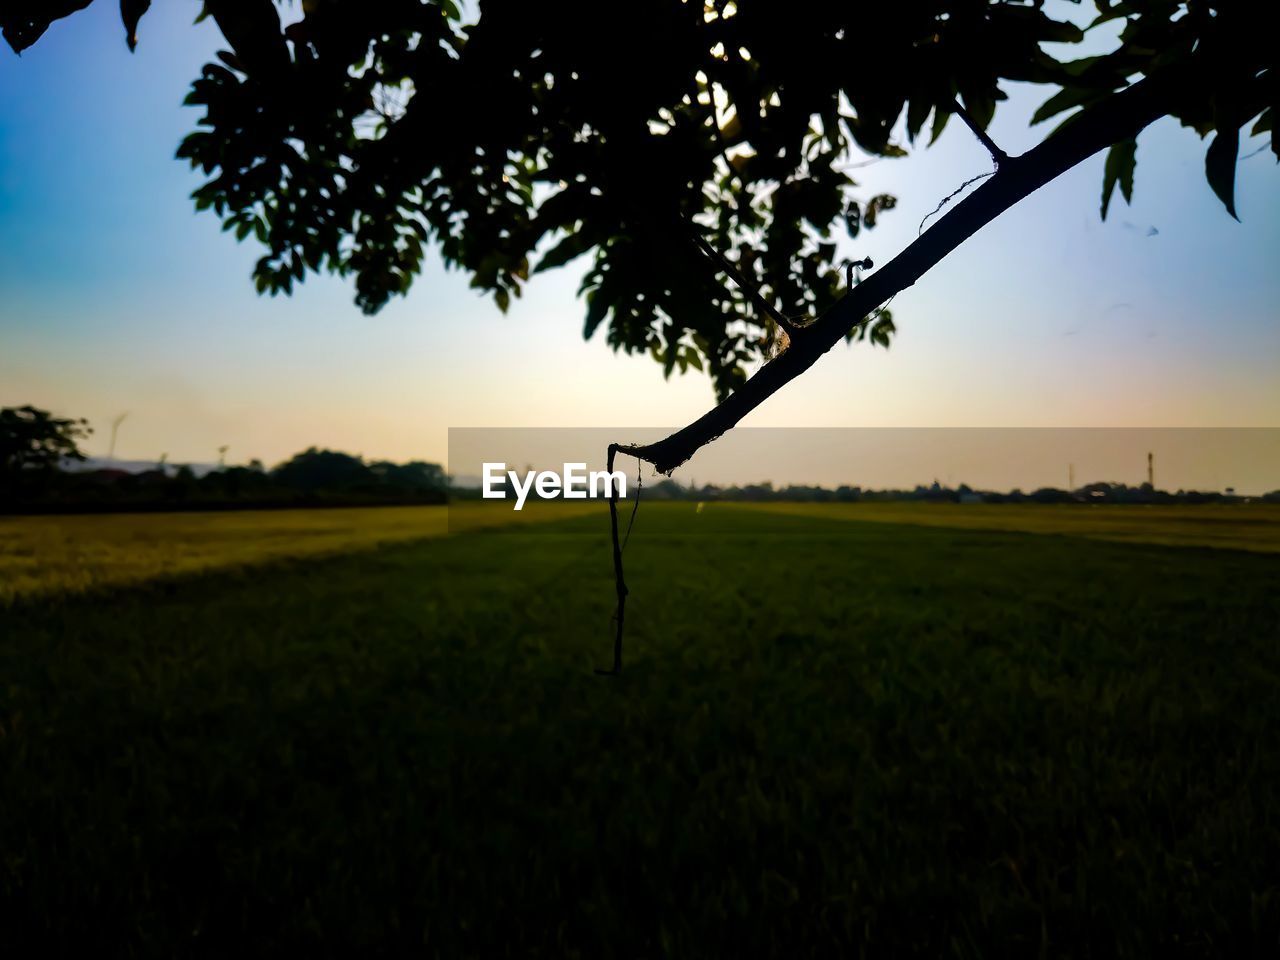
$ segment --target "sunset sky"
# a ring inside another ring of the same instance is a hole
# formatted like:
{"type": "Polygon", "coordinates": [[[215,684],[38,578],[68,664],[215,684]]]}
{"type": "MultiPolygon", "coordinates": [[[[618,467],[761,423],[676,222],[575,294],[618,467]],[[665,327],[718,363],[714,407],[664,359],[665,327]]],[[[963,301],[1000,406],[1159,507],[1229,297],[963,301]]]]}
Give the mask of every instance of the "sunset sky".
{"type": "MultiPolygon", "coordinates": [[[[90,419],[98,430],[87,450],[105,453],[110,417],[128,410],[116,454],[124,458],[209,462],[229,443],[229,459],[275,462],[313,443],[377,458],[446,460],[449,426],[679,426],[705,411],[713,394],[699,374],[665,381],[650,358],[614,356],[601,341],[583,342],[578,265],[538,277],[506,317],[467,286],[467,277],[431,266],[409,295],[370,319],[353,307],[351,289],[338,279],[311,277],[292,299],[258,297],[248,277],[258,249],[222,233],[214,215],[195,213],[188,195],[201,180],[172,154],[199,114],[179,103],[219,40],[210,24],[191,26],[197,4],[167,1],[143,19],[137,54],[126,51],[116,5],[101,3],[57,25],[22,58],[0,51],[0,406],[31,404],[90,419]]],[[[1062,177],[985,229],[892,304],[900,332],[891,350],[842,346],[749,418],[751,426],[886,426],[1280,426],[1280,172],[1262,137],[1245,140],[1238,172],[1237,203],[1244,223],[1233,222],[1203,180],[1204,142],[1164,120],[1140,137],[1134,206],[1115,200],[1107,223],[1099,221],[1101,155],[1062,177]]],[[[847,251],[884,263],[914,237],[921,217],[961,182],[990,168],[985,151],[955,122],[934,148],[858,171],[866,192],[895,192],[900,206],[847,251]]],[[[1026,123],[1045,92],[1015,87],[991,131],[1011,154],[1028,149],[1049,131],[1026,123]]]]}

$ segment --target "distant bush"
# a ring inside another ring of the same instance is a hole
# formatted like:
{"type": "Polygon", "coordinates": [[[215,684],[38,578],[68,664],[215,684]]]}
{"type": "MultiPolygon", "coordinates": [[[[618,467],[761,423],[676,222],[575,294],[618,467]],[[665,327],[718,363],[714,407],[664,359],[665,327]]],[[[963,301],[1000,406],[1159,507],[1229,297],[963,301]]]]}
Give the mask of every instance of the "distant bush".
{"type": "Polygon", "coordinates": [[[142,510],[279,508],[297,506],[344,506],[390,504],[440,504],[448,501],[447,477],[441,465],[420,461],[398,464],[387,461],[365,462],[361,457],[312,447],[267,472],[259,464],[221,468],[199,476],[188,466],[173,468],[158,464],[156,468],[137,473],[113,468],[73,472],[56,466],[23,471],[21,485],[9,484],[0,489],[0,512],[97,512],[142,510]]]}

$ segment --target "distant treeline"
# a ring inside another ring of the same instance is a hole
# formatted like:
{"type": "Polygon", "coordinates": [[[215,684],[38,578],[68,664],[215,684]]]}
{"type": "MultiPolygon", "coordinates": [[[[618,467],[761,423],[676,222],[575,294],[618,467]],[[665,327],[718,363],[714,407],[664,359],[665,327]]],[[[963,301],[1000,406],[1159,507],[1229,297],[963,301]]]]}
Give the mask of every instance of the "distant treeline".
{"type": "Polygon", "coordinates": [[[805,485],[789,485],[775,488],[770,482],[740,486],[688,486],[668,479],[642,488],[642,498],[709,501],[848,502],[919,501],[946,503],[1046,503],[1186,504],[1262,502],[1280,503],[1280,489],[1259,497],[1243,497],[1230,493],[1183,491],[1170,492],[1157,489],[1148,484],[1133,486],[1117,483],[1092,483],[1074,490],[1041,488],[1028,493],[1017,489],[1007,492],[979,491],[962,484],[954,489],[935,482],[931,485],[899,490],[874,490],[845,485],[834,488],[805,485]]]}
{"type": "MultiPolygon", "coordinates": [[[[390,504],[441,504],[451,498],[479,499],[479,488],[452,488],[442,466],[418,460],[400,464],[311,447],[269,470],[256,460],[245,466],[219,467],[199,475],[189,467],[158,463],[151,469],[128,471],[114,465],[84,470],[87,459],[77,443],[92,433],[87,421],[60,417],[30,405],[0,409],[0,513],[274,508],[390,504]]],[[[847,485],[831,488],[804,484],[776,488],[769,482],[743,486],[685,485],[668,478],[644,488],[641,496],[656,500],[837,502],[922,501],[961,503],[1055,503],[1184,504],[1261,502],[1280,503],[1280,490],[1251,499],[1232,492],[1161,491],[1147,484],[1092,483],[1072,491],[1044,487],[1029,493],[977,491],[964,484],[952,489],[937,483],[908,490],[871,490],[847,485]]]]}
{"type": "Polygon", "coordinates": [[[5,472],[0,483],[0,511],[17,513],[158,510],[201,510],[404,504],[438,504],[448,501],[448,480],[441,465],[419,461],[404,463],[365,461],[359,456],[312,447],[269,470],[255,460],[250,465],[221,467],[198,476],[189,466],[160,465],[138,473],[115,468],[67,470],[60,466],[5,472]]]}

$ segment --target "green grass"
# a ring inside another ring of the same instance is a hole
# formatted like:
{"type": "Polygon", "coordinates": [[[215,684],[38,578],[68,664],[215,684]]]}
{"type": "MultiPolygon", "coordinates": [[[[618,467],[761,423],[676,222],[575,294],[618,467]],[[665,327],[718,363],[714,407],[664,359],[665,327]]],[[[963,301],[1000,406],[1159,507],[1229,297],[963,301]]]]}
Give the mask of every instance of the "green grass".
{"type": "Polygon", "coordinates": [[[491,526],[544,521],[583,513],[578,504],[539,503],[518,513],[498,504],[464,503],[447,506],[376,507],[276,510],[0,517],[0,605],[20,597],[91,592],[158,579],[257,565],[283,559],[350,553],[390,543],[429,538],[491,526]]]}
{"type": "Polygon", "coordinates": [[[1272,552],[1280,552],[1280,506],[1268,504],[1208,505],[1126,505],[954,504],[905,501],[844,504],[773,503],[733,504],[732,509],[759,510],[806,517],[933,526],[975,530],[998,530],[1065,535],[1115,541],[1272,552]]]}
{"type": "Polygon", "coordinates": [[[428,956],[1018,955],[1273,956],[1280,936],[1280,558],[1270,554],[887,523],[721,507],[643,506],[626,557],[632,590],[626,672],[615,680],[591,675],[610,655],[611,580],[604,523],[593,515],[160,580],[83,595],[27,594],[0,611],[0,920],[13,943],[38,938],[47,954],[84,942],[154,957],[305,949],[322,955],[412,952],[428,956]]]}

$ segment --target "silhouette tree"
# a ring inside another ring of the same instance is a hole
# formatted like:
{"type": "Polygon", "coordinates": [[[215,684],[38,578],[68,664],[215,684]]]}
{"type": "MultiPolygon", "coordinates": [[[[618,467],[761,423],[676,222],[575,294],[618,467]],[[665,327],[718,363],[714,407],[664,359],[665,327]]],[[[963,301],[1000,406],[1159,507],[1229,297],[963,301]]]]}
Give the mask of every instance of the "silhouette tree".
{"type": "Polygon", "coordinates": [[[385,461],[376,461],[369,465],[370,471],[380,484],[385,487],[409,492],[421,492],[428,491],[442,493],[447,491],[447,479],[441,465],[420,461],[412,461],[402,464],[385,461]]]}
{"type": "Polygon", "coordinates": [[[86,457],[78,447],[77,441],[88,437],[92,433],[87,420],[55,417],[47,411],[28,405],[21,407],[0,409],[0,485],[6,485],[30,473],[46,474],[57,469],[65,460],[84,461],[86,457]]]}
{"type": "MultiPolygon", "coordinates": [[[[1276,4],[1214,0],[1099,0],[1093,26],[1123,25],[1113,50],[1078,60],[1058,60],[1045,45],[1079,43],[1087,32],[1024,0],[920,0],[912,3],[814,4],[789,13],[764,0],[663,0],[619,7],[578,0],[481,0],[474,22],[464,22],[453,0],[394,0],[373,4],[205,0],[229,48],[204,68],[186,100],[206,113],[178,153],[210,177],[193,195],[242,240],[252,236],[266,248],[253,273],[259,291],[288,292],[312,270],[352,276],[359,305],[371,312],[410,288],[430,244],[505,309],[533,274],[591,254],[584,285],[586,337],[602,327],[614,350],[650,352],[670,372],[705,369],[721,401],[715,409],[664,441],[626,450],[667,473],[846,338],[888,345],[895,323],[883,305],[997,215],[1094,153],[1109,148],[1101,197],[1104,217],[1116,186],[1128,200],[1134,185],[1136,135],[1167,114],[1211,139],[1205,159],[1208,182],[1234,216],[1234,168],[1241,130],[1271,131],[1276,93],[1276,4]],[[835,229],[855,238],[895,204],[891,196],[858,197],[849,169],[853,154],[892,158],[906,152],[892,135],[905,114],[905,137],[934,139],[956,115],[991,152],[995,173],[895,258],[849,290],[859,271],[836,261],[835,229]],[[1052,92],[1033,122],[1077,110],[1036,148],[1011,158],[985,132],[1008,81],[1036,82],[1052,92]],[[772,357],[748,382],[746,364],[772,357]]],[[[89,6],[90,0],[16,0],[0,8],[0,29],[16,52],[34,44],[54,20],[89,6]]],[[[120,9],[131,48],[149,0],[123,0],[120,9]]]]}
{"type": "Polygon", "coordinates": [[[273,479],[284,486],[306,491],[325,489],[337,490],[375,483],[375,475],[361,458],[344,453],[311,447],[278,466],[272,472],[273,479]]]}

